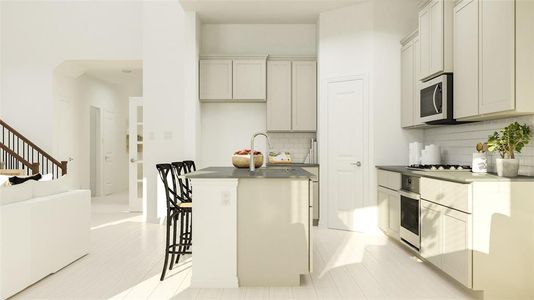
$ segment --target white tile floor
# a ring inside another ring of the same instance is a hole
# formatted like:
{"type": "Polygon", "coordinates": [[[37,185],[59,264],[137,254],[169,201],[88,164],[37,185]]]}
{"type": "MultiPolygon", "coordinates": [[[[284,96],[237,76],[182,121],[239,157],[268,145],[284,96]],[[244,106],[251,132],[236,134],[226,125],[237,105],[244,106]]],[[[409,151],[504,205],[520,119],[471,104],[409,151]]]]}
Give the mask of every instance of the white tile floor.
{"type": "Polygon", "coordinates": [[[168,273],[165,281],[159,282],[163,256],[164,226],[142,223],[139,214],[127,213],[127,196],[122,194],[113,196],[93,199],[92,237],[90,253],[59,272],[51,275],[13,297],[13,299],[199,299],[473,299],[473,295],[415,258],[403,248],[385,237],[325,229],[315,229],[314,250],[315,271],[311,275],[303,276],[303,286],[291,288],[270,287],[229,289],[190,289],[191,257],[185,257],[176,268],[168,273]]]}

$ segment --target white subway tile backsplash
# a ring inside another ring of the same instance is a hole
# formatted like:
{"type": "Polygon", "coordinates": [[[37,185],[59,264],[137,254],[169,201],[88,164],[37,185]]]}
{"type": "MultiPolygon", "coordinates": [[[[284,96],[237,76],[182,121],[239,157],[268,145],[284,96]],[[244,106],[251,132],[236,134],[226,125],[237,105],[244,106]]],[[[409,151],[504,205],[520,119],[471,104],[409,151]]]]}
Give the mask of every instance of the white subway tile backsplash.
{"type": "MultiPolygon", "coordinates": [[[[486,142],[489,135],[515,121],[521,124],[527,123],[534,132],[534,115],[514,118],[488,121],[451,126],[444,126],[426,129],[424,131],[424,145],[437,144],[441,146],[442,152],[442,162],[450,164],[464,164],[471,165],[472,153],[475,152],[475,145],[479,142],[486,142]]],[[[520,160],[520,168],[519,173],[522,175],[534,176],[534,140],[523,149],[522,153],[517,155],[520,160]]],[[[500,155],[496,153],[489,153],[488,158],[490,171],[494,171],[495,164],[495,160],[500,155]]]]}
{"type": "Polygon", "coordinates": [[[270,132],[269,135],[272,145],[272,149],[269,151],[280,152],[284,151],[290,153],[292,158],[292,162],[300,163],[304,162],[309,151],[311,144],[311,139],[316,137],[316,133],[286,133],[270,132]]]}

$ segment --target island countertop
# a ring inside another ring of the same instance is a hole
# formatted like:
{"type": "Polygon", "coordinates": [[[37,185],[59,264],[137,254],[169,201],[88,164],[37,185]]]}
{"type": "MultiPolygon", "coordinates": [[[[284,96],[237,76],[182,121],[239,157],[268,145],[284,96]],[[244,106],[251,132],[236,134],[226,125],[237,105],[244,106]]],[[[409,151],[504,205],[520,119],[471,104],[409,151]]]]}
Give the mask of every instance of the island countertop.
{"type": "Polygon", "coordinates": [[[219,178],[221,179],[236,178],[240,179],[253,178],[271,178],[275,179],[294,178],[308,179],[314,177],[314,174],[306,171],[300,167],[274,168],[259,168],[252,172],[247,169],[240,169],[232,167],[207,167],[188,174],[184,175],[185,178],[194,179],[208,179],[212,178],[215,179],[219,178]]]}

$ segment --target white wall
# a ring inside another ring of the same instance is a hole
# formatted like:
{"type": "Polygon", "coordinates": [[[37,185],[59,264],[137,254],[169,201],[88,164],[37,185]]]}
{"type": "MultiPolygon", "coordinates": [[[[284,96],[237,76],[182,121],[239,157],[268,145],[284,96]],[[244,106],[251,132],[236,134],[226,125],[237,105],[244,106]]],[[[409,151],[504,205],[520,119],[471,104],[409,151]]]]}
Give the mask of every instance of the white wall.
{"type": "MultiPolygon", "coordinates": [[[[364,201],[369,217],[369,230],[376,230],[376,174],[374,166],[391,164],[398,165],[406,164],[408,157],[408,143],[414,140],[422,140],[422,132],[418,130],[403,130],[400,126],[400,39],[417,28],[417,1],[375,0],[377,1],[365,1],[353,6],[322,13],[319,20],[319,73],[320,87],[319,108],[324,107],[326,100],[321,92],[324,88],[324,80],[331,78],[363,74],[368,78],[370,108],[366,113],[370,116],[369,133],[370,141],[368,148],[370,161],[367,167],[367,175],[370,179],[366,187],[364,201]]],[[[321,133],[326,129],[323,114],[319,110],[319,143],[323,153],[327,144],[321,140],[321,133]]],[[[326,177],[321,182],[321,208],[327,208],[326,177]]],[[[327,215],[326,209],[321,209],[321,225],[326,225],[327,215]]],[[[327,159],[321,154],[321,163],[327,159]]]]}
{"type": "Polygon", "coordinates": [[[201,34],[201,54],[215,54],[248,55],[255,54],[260,55],[264,54],[277,55],[301,55],[314,56],[316,53],[316,28],[315,24],[203,24],[201,34]]]}
{"type": "MultiPolygon", "coordinates": [[[[61,116],[54,116],[53,93],[53,69],[65,60],[85,60],[89,59],[100,60],[133,60],[142,58],[142,3],[137,1],[1,1],[2,12],[2,82],[1,117],[10,124],[46,151],[52,151],[58,138],[53,132],[54,126],[52,120],[61,116]]],[[[66,157],[56,157],[61,161],[66,157]]]]}
{"type": "MultiPolygon", "coordinates": [[[[234,55],[260,55],[315,56],[317,48],[316,43],[316,24],[203,24],[201,32],[201,55],[213,54],[234,55]]],[[[266,103],[245,103],[241,104],[229,103],[202,103],[201,108],[201,130],[202,134],[199,147],[200,158],[200,166],[231,166],[231,155],[238,149],[250,148],[250,138],[254,132],[266,132],[266,103]]],[[[266,152],[266,145],[265,138],[258,136],[256,146],[259,151],[266,152]]]]}

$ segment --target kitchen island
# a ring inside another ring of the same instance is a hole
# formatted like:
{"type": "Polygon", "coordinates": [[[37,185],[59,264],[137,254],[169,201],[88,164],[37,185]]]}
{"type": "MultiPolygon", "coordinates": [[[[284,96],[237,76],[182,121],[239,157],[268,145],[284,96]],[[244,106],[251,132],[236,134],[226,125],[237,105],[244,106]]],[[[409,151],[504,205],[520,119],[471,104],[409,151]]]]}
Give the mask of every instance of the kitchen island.
{"type": "Polygon", "coordinates": [[[193,242],[192,286],[200,288],[227,288],[243,286],[296,286],[300,284],[300,275],[309,273],[311,269],[312,254],[311,243],[311,230],[312,192],[310,181],[312,174],[298,167],[284,168],[261,168],[251,172],[247,169],[238,169],[231,167],[210,167],[185,175],[191,181],[194,192],[193,227],[194,229],[193,242]]]}

